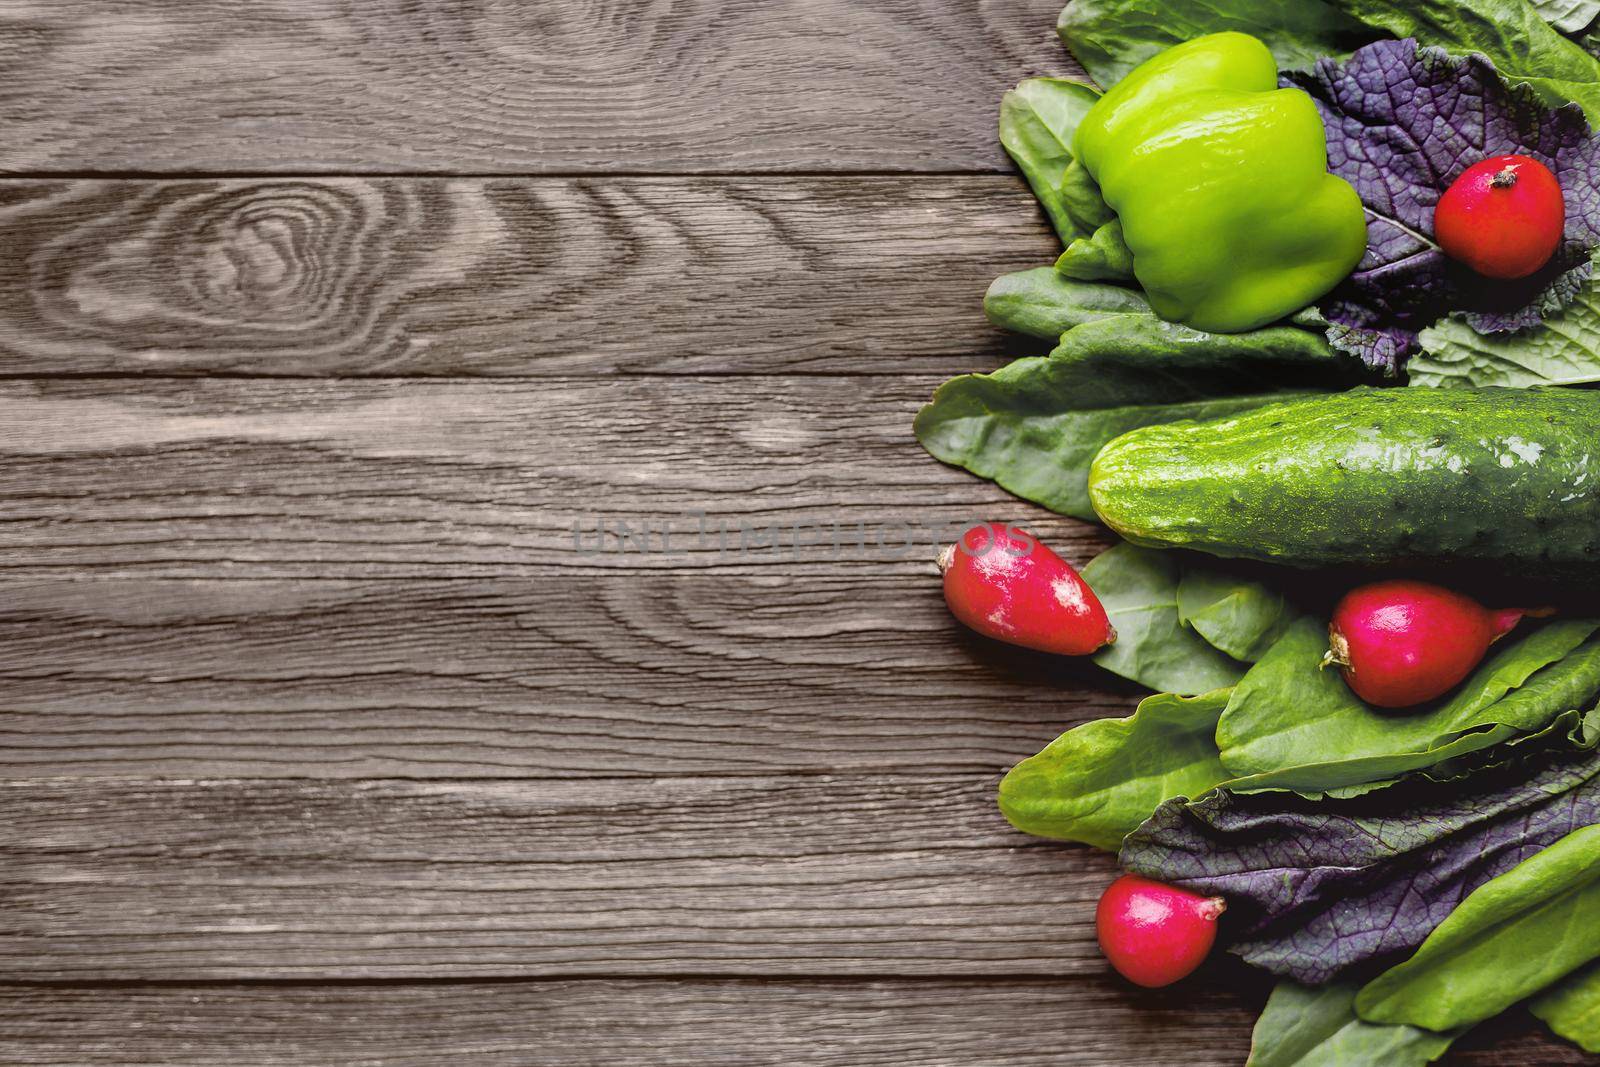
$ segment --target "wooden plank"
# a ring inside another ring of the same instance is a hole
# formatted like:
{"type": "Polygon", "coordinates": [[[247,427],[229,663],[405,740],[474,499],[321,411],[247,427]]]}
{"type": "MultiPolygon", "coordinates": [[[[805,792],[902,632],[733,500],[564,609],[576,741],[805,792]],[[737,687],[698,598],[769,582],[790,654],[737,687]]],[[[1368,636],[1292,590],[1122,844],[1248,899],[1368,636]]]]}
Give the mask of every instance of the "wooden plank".
{"type": "Polygon", "coordinates": [[[0,19],[0,46],[8,74],[0,90],[0,171],[23,172],[523,173],[997,170],[1005,166],[993,129],[999,97],[1021,77],[1073,69],[1052,31],[1061,0],[998,0],[982,4],[912,0],[685,0],[645,4],[502,4],[479,0],[427,5],[394,0],[334,5],[308,0],[241,5],[224,0],[86,1],[78,4],[12,4],[0,19]]]}
{"type": "Polygon", "coordinates": [[[866,770],[916,775],[960,770],[993,776],[1078,721],[1131,710],[1137,690],[1086,663],[1025,652],[977,637],[950,619],[932,569],[917,577],[548,573],[510,580],[247,581],[138,579],[9,581],[0,586],[0,777],[158,775],[168,777],[603,777],[866,770]]]}
{"type": "Polygon", "coordinates": [[[987,324],[981,309],[983,290],[1000,273],[1048,263],[1060,249],[1020,179],[997,177],[888,178],[150,181],[24,181],[0,185],[0,224],[8,238],[0,265],[0,364],[5,374],[516,375],[791,373],[957,373],[996,366],[1018,345],[987,324]]]}
{"type": "Polygon", "coordinates": [[[191,986],[101,989],[0,987],[0,1037],[12,1067],[83,1067],[137,1063],[173,1067],[305,1067],[310,1063],[345,1067],[594,1067],[956,1067],[1140,1067],[1181,1062],[1189,1067],[1238,1067],[1245,1059],[1255,997],[1244,999],[1201,987],[1152,994],[1097,977],[1072,980],[871,982],[739,981],[568,981],[449,984],[191,986]]]}
{"type": "Polygon", "coordinates": [[[61,779],[0,783],[5,917],[0,926],[0,971],[15,979],[97,980],[645,975],[1103,975],[1092,926],[1094,902],[1114,872],[1114,856],[1030,839],[1012,830],[994,809],[993,775],[931,776],[814,776],[470,782],[176,781],[61,779]]]}
{"type": "Polygon", "coordinates": [[[0,383],[0,548],[6,576],[90,572],[180,577],[442,577],[526,575],[550,567],[590,571],[711,569],[731,573],[924,575],[937,547],[974,519],[1016,520],[1079,561],[1107,542],[1097,529],[1049,514],[927,456],[911,436],[911,419],[938,379],[806,377],[501,380],[76,380],[0,383]]]}
{"type": "MultiPolygon", "coordinates": [[[[310,1063],[368,1067],[593,1067],[734,1067],[1143,1067],[1180,1063],[1190,1067],[1237,1067],[1247,1055],[1253,1016],[1264,998],[1257,982],[1244,979],[1237,994],[1197,981],[1164,991],[1144,991],[1096,976],[1072,979],[881,981],[620,980],[358,985],[257,984],[95,988],[0,985],[0,1037],[15,1067],[89,1067],[135,1063],[168,1067],[302,1067],[310,1063]]],[[[1441,1067],[1551,1067],[1592,1063],[1580,1050],[1554,1038],[1526,1013],[1515,1011],[1476,1030],[1440,1062],[1441,1067]]]]}

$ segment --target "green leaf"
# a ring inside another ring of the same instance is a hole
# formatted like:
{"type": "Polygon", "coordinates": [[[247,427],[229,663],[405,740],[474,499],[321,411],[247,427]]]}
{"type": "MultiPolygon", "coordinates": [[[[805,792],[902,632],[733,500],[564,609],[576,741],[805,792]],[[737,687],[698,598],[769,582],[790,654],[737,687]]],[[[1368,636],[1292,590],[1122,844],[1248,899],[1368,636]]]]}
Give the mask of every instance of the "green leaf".
{"type": "Polygon", "coordinates": [[[1298,614],[1281,593],[1261,582],[1249,580],[1223,570],[1208,567],[1190,566],[1185,568],[1178,592],[1179,620],[1200,634],[1208,643],[1237,660],[1249,663],[1257,662],[1282,635],[1298,614]]]}
{"type": "Polygon", "coordinates": [[[984,310],[991,323],[1004,329],[1054,342],[1067,330],[1087,322],[1117,314],[1148,312],[1148,303],[1139,291],[1119,285],[1076,281],[1066,278],[1048,266],[999,276],[990,286],[984,298],[984,310]]]}
{"type": "Polygon", "coordinates": [[[1024,81],[1003,96],[999,126],[1001,144],[1023,172],[1029,184],[1065,245],[1093,229],[1077,227],[1063,199],[1062,184],[1068,168],[1074,161],[1070,145],[1078,124],[1098,99],[1098,91],[1083,83],[1063,78],[1035,78],[1024,81]]]}
{"type": "Polygon", "coordinates": [[[1118,639],[1094,654],[1094,661],[1103,668],[1157,690],[1196,695],[1232,685],[1244,674],[1244,668],[1179,621],[1178,595],[1184,559],[1180,554],[1120,544],[1101,554],[1084,567],[1081,574],[1105,606],[1118,639]]]}
{"type": "Polygon", "coordinates": [[[1328,643],[1322,620],[1305,618],[1296,621],[1239,683],[1219,725],[1217,739],[1224,765],[1239,777],[1271,774],[1272,787],[1317,792],[1381,781],[1548,727],[1564,712],[1591,709],[1600,693],[1600,638],[1590,639],[1600,624],[1593,620],[1563,620],[1504,640],[1478,670],[1451,695],[1420,710],[1400,714],[1368,707],[1351,693],[1337,671],[1318,669],[1328,643]]]}
{"type": "Polygon", "coordinates": [[[1407,368],[1410,385],[1429,387],[1470,386],[1501,386],[1522,388],[1545,385],[1572,385],[1600,381],[1600,277],[1594,277],[1568,307],[1547,317],[1541,325],[1529,330],[1485,336],[1455,317],[1444,318],[1420,333],[1421,351],[1411,358],[1407,368]]]}
{"type": "Polygon", "coordinates": [[[1073,0],[1063,10],[1057,27],[1061,39],[1100,86],[1109,87],[1146,59],[1171,46],[1205,34],[1227,30],[1247,33],[1264,40],[1283,69],[1307,68],[1320,56],[1343,55],[1379,36],[1322,0],[1173,0],[1073,0]]]}
{"type": "Polygon", "coordinates": [[[1545,102],[1557,105],[1571,101],[1580,104],[1592,124],[1600,121],[1600,63],[1545,22],[1528,0],[1361,0],[1328,0],[1328,5],[1358,21],[1401,38],[1414,37],[1422,44],[1437,46],[1456,54],[1483,53],[1509,83],[1528,82],[1545,102]]]}
{"type": "MultiPolygon", "coordinates": [[[[1312,389],[1329,390],[1349,385],[1354,363],[1333,353],[1321,336],[1291,327],[1273,327],[1244,334],[1207,334],[1142,313],[1098,318],[1069,329],[1050,356],[1021,359],[990,375],[965,375],[944,383],[914,421],[918,439],[934,457],[995,481],[1011,492],[1061,513],[1094,520],[1087,492],[1088,467],[1103,444],[1130,430],[1156,423],[1227,416],[1277,401],[1302,398],[1312,389]]],[[[1043,315],[1018,309],[1025,300],[1007,296],[1006,317],[1013,323],[1043,315]]],[[[1027,280],[1032,292],[1045,287],[1037,278],[1027,280]]]]}
{"type": "Polygon", "coordinates": [[[1061,198],[1066,209],[1080,233],[1092,233],[1117,217],[1115,213],[1105,202],[1099,187],[1092,175],[1079,162],[1075,161],[1067,168],[1060,187],[1061,198]]]}
{"type": "Polygon", "coordinates": [[[1056,261],[1054,270],[1066,277],[1086,281],[1104,280],[1129,282],[1134,279],[1132,254],[1125,243],[1121,222],[1114,219],[1097,229],[1091,236],[1075,238],[1056,261]]]}
{"type": "Polygon", "coordinates": [[[1552,1031],[1591,1053],[1600,1053],[1600,964],[1591,964],[1565,978],[1529,1002],[1529,1010],[1548,1025],[1552,1031]]]}
{"type": "Polygon", "coordinates": [[[1000,810],[1016,828],[1039,836],[1080,842],[1115,851],[1124,837],[1148,817],[1161,802],[1175,796],[1199,796],[1226,778],[1211,737],[1228,696],[1226,690],[1189,699],[1163,693],[1143,700],[1131,718],[1095,720],[1068,731],[1036,755],[1015,766],[1000,783],[1000,810]]]}
{"type": "Polygon", "coordinates": [[[1543,20],[1563,34],[1574,34],[1586,28],[1600,17],[1600,0],[1530,0],[1533,6],[1543,20]]]}
{"type": "Polygon", "coordinates": [[[1545,988],[1600,955],[1600,825],[1581,828],[1472,892],[1434,931],[1411,958],[1380,975],[1361,989],[1356,999],[1357,1014],[1367,1022],[1412,1025],[1441,1031],[1474,1024],[1545,988]]]}
{"type": "Polygon", "coordinates": [[[1253,1031],[1250,1055],[1245,1067],[1356,1067],[1360,1065],[1382,1065],[1386,1067],[1422,1067],[1441,1056],[1459,1033],[1438,1033],[1409,1026],[1377,1025],[1361,1021],[1354,1012],[1356,985],[1334,983],[1314,989],[1284,980],[1275,987],[1253,1031]]]}

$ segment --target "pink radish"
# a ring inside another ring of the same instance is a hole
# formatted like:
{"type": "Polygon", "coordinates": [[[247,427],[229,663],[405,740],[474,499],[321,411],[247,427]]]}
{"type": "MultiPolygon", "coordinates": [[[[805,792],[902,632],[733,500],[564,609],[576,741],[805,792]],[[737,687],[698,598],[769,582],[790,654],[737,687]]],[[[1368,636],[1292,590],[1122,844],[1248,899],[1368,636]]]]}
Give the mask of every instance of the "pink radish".
{"type": "Polygon", "coordinates": [[[1151,989],[1171,984],[1191,974],[1209,954],[1217,936],[1217,920],[1227,906],[1221,897],[1210,898],[1135,875],[1124,875],[1112,883],[1102,895],[1095,914],[1100,948],[1113,967],[1131,982],[1151,989]]]}
{"type": "Polygon", "coordinates": [[[1029,534],[1003,523],[984,523],[967,530],[959,543],[947,546],[938,558],[946,602],[958,620],[980,633],[1002,641],[1042,651],[1067,655],[1086,655],[1114,641],[1115,634],[1100,600],[1072,567],[1029,534]]]}
{"type": "Polygon", "coordinates": [[[1551,615],[1551,610],[1486,609],[1475,600],[1437,585],[1413,580],[1386,580],[1352,589],[1337,605],[1329,627],[1330,649],[1322,665],[1338,665],[1350,689],[1365,702],[1382,708],[1406,708],[1439,697],[1458,685],[1482,660],[1491,644],[1512,630],[1524,616],[1551,615]]]}

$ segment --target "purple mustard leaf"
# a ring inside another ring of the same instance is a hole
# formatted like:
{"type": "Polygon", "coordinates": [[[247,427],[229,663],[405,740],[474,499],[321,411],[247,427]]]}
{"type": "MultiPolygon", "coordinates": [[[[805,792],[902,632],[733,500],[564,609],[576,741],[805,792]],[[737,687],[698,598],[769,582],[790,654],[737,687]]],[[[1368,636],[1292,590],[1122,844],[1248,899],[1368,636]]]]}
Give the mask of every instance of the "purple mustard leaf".
{"type": "Polygon", "coordinates": [[[1417,345],[1417,332],[1450,311],[1465,310],[1469,326],[1484,333],[1528,328],[1572,301],[1587,277],[1589,254],[1600,241],[1600,146],[1576,104],[1549,109],[1526,84],[1508,86],[1481,54],[1457,58],[1407,39],[1379,41],[1361,48],[1343,63],[1324,58],[1310,71],[1284,73],[1282,82],[1310,93],[1325,123],[1330,171],[1352,183],[1368,212],[1368,251],[1351,276],[1320,302],[1334,346],[1360,356],[1368,365],[1394,376],[1417,345]],[[1566,204],[1564,241],[1548,266],[1530,278],[1512,282],[1484,279],[1446,257],[1433,238],[1433,211],[1441,195],[1465,168],[1489,156],[1516,153],[1530,156],[1550,167],[1563,188],[1566,204]]]}
{"type": "Polygon", "coordinates": [[[1193,802],[1178,798],[1165,803],[1123,843],[1120,862],[1129,871],[1229,901],[1222,932],[1231,952],[1273,973],[1316,986],[1355,968],[1412,950],[1473,890],[1574,830],[1600,821],[1600,752],[1574,756],[1569,747],[1445,782],[1423,776],[1350,800],[1309,800],[1289,792],[1234,794],[1220,788],[1193,802]]]}

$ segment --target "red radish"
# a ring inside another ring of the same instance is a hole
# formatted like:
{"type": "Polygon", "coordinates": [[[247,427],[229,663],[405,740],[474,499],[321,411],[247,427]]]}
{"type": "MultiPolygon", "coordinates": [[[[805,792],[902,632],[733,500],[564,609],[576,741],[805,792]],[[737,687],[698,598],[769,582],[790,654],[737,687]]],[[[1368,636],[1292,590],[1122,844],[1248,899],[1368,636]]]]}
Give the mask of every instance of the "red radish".
{"type": "Polygon", "coordinates": [[[1410,580],[1386,580],[1352,589],[1337,605],[1329,626],[1330,650],[1322,664],[1339,666],[1350,689],[1366,703],[1385,708],[1407,707],[1439,697],[1460,683],[1483,659],[1490,645],[1515,627],[1522,617],[1550,615],[1551,610],[1487,609],[1473,599],[1434,584],[1410,580]]]}
{"type": "Polygon", "coordinates": [[[1227,905],[1221,897],[1210,898],[1135,875],[1123,875],[1105,890],[1097,906],[1096,919],[1099,947],[1113,967],[1129,981],[1151,989],[1171,984],[1194,972],[1210,951],[1217,935],[1217,920],[1227,905]]]}
{"type": "Polygon", "coordinates": [[[1504,155],[1486,159],[1466,169],[1448,188],[1435,207],[1434,234],[1445,253],[1485,276],[1497,279],[1517,279],[1535,273],[1549,261],[1563,238],[1565,211],[1563,193],[1555,176],[1539,161],[1524,155],[1504,155]]]}
{"type": "Polygon", "coordinates": [[[959,543],[945,547],[938,558],[946,601],[956,618],[978,632],[1002,641],[1042,651],[1068,655],[1088,654],[1114,641],[1116,636],[1100,600],[1072,567],[1029,534],[1003,523],[984,523],[967,530],[959,543]]]}

